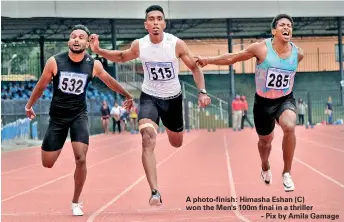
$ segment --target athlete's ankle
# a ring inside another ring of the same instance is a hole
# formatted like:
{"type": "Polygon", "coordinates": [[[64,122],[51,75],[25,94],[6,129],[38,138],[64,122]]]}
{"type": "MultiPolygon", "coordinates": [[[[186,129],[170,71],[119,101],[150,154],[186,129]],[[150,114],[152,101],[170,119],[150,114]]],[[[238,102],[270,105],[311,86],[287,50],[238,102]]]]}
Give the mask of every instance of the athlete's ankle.
{"type": "Polygon", "coordinates": [[[261,166],[263,171],[267,171],[271,168],[270,167],[268,160],[267,162],[262,162],[262,165],[261,166]]]}
{"type": "Polygon", "coordinates": [[[77,199],[72,199],[72,201],[71,202],[76,204],[79,203],[79,198],[77,199]]]}
{"type": "Polygon", "coordinates": [[[292,170],[283,170],[282,172],[282,176],[283,175],[287,173],[291,175],[290,171],[292,170]]]}

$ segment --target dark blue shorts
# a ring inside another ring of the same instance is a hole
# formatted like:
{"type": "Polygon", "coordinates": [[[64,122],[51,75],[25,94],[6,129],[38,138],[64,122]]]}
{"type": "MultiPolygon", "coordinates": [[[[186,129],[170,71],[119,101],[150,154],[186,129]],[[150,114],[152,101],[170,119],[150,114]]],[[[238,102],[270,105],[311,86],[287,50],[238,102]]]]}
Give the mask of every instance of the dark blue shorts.
{"type": "Polygon", "coordinates": [[[45,151],[56,151],[62,149],[68,135],[69,129],[70,131],[71,142],[80,142],[88,145],[89,143],[88,115],[87,112],[84,112],[72,118],[62,118],[51,116],[49,122],[48,128],[46,132],[43,140],[42,149],[45,151]]]}

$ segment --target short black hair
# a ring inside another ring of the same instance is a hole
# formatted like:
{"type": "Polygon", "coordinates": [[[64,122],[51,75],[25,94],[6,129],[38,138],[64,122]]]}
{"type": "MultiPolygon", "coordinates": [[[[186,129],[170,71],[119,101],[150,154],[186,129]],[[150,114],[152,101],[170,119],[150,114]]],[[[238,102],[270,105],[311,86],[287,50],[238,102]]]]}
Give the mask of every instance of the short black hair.
{"type": "Polygon", "coordinates": [[[72,30],[72,32],[75,30],[82,30],[86,32],[89,37],[91,34],[91,33],[87,27],[83,25],[79,24],[77,25],[75,25],[72,30]]]}
{"type": "Polygon", "coordinates": [[[158,5],[152,5],[147,8],[145,13],[146,13],[145,19],[146,17],[147,19],[147,14],[152,11],[160,11],[165,17],[164,12],[164,11],[162,7],[158,5]]]}
{"type": "Polygon", "coordinates": [[[294,25],[294,21],[293,21],[292,17],[286,14],[281,14],[277,15],[272,21],[271,26],[272,29],[276,29],[277,24],[279,20],[285,18],[289,20],[291,22],[292,26],[294,25]]]}

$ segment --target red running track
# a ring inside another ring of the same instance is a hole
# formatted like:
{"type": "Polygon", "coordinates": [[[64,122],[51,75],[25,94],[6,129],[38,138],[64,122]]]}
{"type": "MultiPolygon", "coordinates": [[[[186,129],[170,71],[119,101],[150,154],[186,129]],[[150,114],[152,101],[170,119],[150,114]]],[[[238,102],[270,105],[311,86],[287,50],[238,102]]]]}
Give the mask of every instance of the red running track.
{"type": "Polygon", "coordinates": [[[40,148],[34,148],[4,153],[2,155],[2,221],[109,221],[113,222],[198,221],[331,221],[327,219],[312,219],[310,215],[340,215],[335,221],[344,221],[344,126],[320,126],[308,130],[302,127],[297,127],[297,145],[292,173],[296,188],[294,192],[284,193],[281,177],[283,162],[281,149],[282,133],[277,127],[270,160],[273,174],[273,183],[268,187],[260,179],[260,161],[257,147],[257,137],[254,130],[249,129],[239,132],[234,132],[229,129],[219,130],[215,132],[195,131],[185,134],[184,146],[177,149],[170,146],[166,134],[159,134],[156,151],[159,188],[162,194],[163,202],[162,207],[152,207],[148,205],[150,193],[141,162],[141,139],[139,135],[101,135],[92,137],[87,159],[88,169],[88,177],[81,198],[84,203],[84,217],[71,217],[70,201],[72,197],[73,185],[74,160],[70,142],[66,144],[60,157],[52,169],[42,168],[40,161],[40,148]],[[308,207],[302,210],[292,210],[290,205],[297,206],[303,205],[308,207]],[[263,209],[260,207],[274,207],[277,205],[283,209],[263,209]],[[265,218],[268,213],[277,217],[265,218]],[[295,204],[295,200],[304,202],[295,204]],[[294,219],[289,217],[292,212],[294,219]],[[287,217],[283,220],[282,215],[287,217]]]}

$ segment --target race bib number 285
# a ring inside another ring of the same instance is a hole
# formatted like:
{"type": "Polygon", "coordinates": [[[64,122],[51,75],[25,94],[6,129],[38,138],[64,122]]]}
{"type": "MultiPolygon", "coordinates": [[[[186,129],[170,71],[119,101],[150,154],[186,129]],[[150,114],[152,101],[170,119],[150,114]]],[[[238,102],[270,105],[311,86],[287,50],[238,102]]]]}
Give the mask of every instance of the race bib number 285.
{"type": "Polygon", "coordinates": [[[290,78],[292,77],[293,71],[285,70],[274,68],[269,68],[267,74],[266,84],[266,88],[275,89],[279,90],[280,89],[288,89],[290,85],[290,78]]]}
{"type": "Polygon", "coordinates": [[[159,81],[164,81],[169,80],[175,78],[175,76],[172,64],[171,62],[146,62],[145,64],[147,69],[149,73],[149,78],[150,80],[159,81]]]}
{"type": "Polygon", "coordinates": [[[62,92],[70,94],[74,94],[78,95],[83,93],[84,92],[84,88],[87,81],[87,74],[83,74],[71,72],[65,72],[61,71],[60,74],[59,84],[59,88],[62,92]]]}

